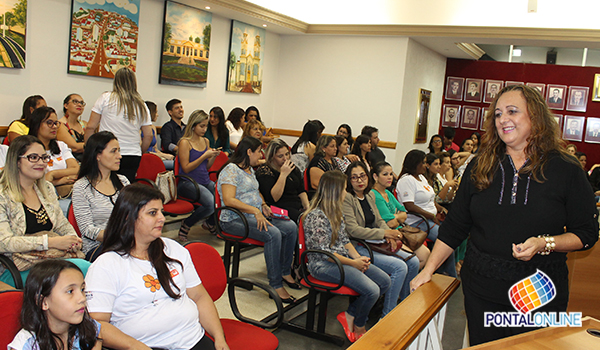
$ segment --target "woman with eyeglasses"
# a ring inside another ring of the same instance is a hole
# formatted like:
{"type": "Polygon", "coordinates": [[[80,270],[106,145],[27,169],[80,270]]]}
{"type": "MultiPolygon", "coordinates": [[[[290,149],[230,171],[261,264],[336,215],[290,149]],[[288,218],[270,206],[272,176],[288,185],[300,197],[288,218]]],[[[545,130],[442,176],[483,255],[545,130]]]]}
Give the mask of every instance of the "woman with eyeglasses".
{"type": "Polygon", "coordinates": [[[101,252],[105,228],[119,194],[123,187],[129,185],[128,179],[123,175],[117,174],[122,159],[118,140],[111,132],[103,131],[93,135],[88,139],[77,180],[74,185],[72,199],[73,212],[83,239],[83,252],[86,256],[86,260],[93,262],[101,252]]]}
{"type": "MultiPolygon", "coordinates": [[[[34,251],[45,251],[52,256],[70,255],[84,257],[80,251],[82,240],[76,235],[75,231],[61,211],[54,189],[51,184],[44,179],[46,167],[51,158],[46,152],[44,144],[34,136],[26,135],[15,138],[9,148],[4,169],[0,174],[0,252],[14,260],[21,273],[21,278],[25,281],[31,266],[12,256],[16,253],[26,253],[34,251]]],[[[9,271],[5,271],[0,277],[0,281],[15,286],[9,271]]],[[[81,259],[72,260],[85,273],[90,263],[81,259]]]]}
{"type": "Polygon", "coordinates": [[[431,137],[430,142],[428,148],[430,153],[432,153],[438,156],[444,151],[443,148],[443,140],[441,136],[437,134],[431,137]]]}
{"type": "Polygon", "coordinates": [[[84,146],[84,132],[87,122],[80,119],[84,111],[86,104],[80,95],[73,93],[64,98],[63,107],[64,116],[58,120],[62,122],[57,131],[57,140],[64,142],[69,147],[76,158],[80,161],[83,154],[84,146]]]}
{"type": "Polygon", "coordinates": [[[57,119],[56,111],[50,107],[40,107],[33,112],[31,117],[29,135],[36,136],[42,143],[46,151],[51,157],[48,163],[45,179],[53,184],[60,199],[61,207],[66,215],[70,200],[62,200],[70,197],[73,183],[76,181],[79,170],[79,165],[77,161],[73,156],[70,149],[64,142],[56,140],[57,131],[61,124],[57,119]]]}

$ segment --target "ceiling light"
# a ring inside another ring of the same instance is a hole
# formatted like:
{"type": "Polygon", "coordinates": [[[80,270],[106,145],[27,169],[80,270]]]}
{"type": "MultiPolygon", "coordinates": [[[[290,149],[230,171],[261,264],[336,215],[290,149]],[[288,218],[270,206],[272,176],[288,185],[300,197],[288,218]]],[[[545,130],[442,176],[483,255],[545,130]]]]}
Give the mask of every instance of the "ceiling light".
{"type": "Polygon", "coordinates": [[[210,6],[206,6],[205,9],[210,10],[210,6]]]}
{"type": "Polygon", "coordinates": [[[513,56],[518,57],[520,57],[522,52],[522,50],[520,49],[513,49],[513,56]]]}
{"type": "Polygon", "coordinates": [[[263,24],[263,27],[267,27],[267,24],[263,24]]]}

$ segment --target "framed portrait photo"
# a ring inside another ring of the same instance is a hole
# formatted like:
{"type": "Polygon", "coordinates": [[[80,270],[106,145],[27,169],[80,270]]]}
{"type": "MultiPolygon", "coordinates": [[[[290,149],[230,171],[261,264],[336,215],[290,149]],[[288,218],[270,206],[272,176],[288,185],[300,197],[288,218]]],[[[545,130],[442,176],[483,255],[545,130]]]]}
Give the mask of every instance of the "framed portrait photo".
{"type": "Polygon", "coordinates": [[[569,86],[569,96],[566,108],[569,111],[586,112],[587,107],[587,103],[589,92],[589,87],[575,86],[569,86]]]}
{"type": "Polygon", "coordinates": [[[478,129],[479,117],[480,111],[480,107],[467,106],[463,106],[462,118],[461,123],[461,128],[465,129],[476,130],[478,129]]]}
{"type": "Polygon", "coordinates": [[[481,109],[480,126],[479,130],[485,131],[484,123],[485,121],[486,116],[490,109],[489,107],[484,107],[481,109]]]}
{"type": "Polygon", "coordinates": [[[533,88],[537,89],[540,93],[543,98],[545,96],[545,92],[546,84],[540,83],[527,83],[526,85],[533,88]]]}
{"type": "Polygon", "coordinates": [[[585,138],[585,142],[590,143],[600,143],[600,118],[590,117],[591,118],[587,118],[587,125],[585,138]]]}
{"type": "Polygon", "coordinates": [[[585,117],[581,116],[574,116],[566,115],[564,118],[563,133],[562,137],[564,140],[575,141],[581,142],[583,138],[584,125],[585,117]]]}
{"type": "Polygon", "coordinates": [[[565,102],[564,100],[566,96],[566,85],[558,85],[548,84],[547,87],[546,97],[546,101],[550,109],[560,110],[564,109],[565,102]]]}
{"type": "Polygon", "coordinates": [[[600,93],[599,88],[600,90],[600,74],[595,74],[593,88],[593,92],[592,101],[596,101],[596,102],[600,101],[600,93]]]}
{"type": "Polygon", "coordinates": [[[415,135],[415,143],[425,143],[427,139],[428,115],[430,106],[431,98],[431,91],[424,89],[419,89],[419,103],[418,101],[419,108],[417,112],[416,128],[415,135]]]}
{"type": "Polygon", "coordinates": [[[448,77],[447,79],[445,99],[450,100],[462,101],[462,97],[464,89],[464,78],[458,77],[448,77]]]}
{"type": "Polygon", "coordinates": [[[563,115],[559,114],[554,114],[554,118],[558,125],[559,132],[562,136],[562,129],[563,115]]]}
{"type": "Polygon", "coordinates": [[[512,81],[506,81],[504,86],[506,87],[510,86],[519,85],[524,85],[524,82],[512,81]]]}
{"type": "Polygon", "coordinates": [[[499,80],[486,80],[485,85],[485,91],[484,102],[489,103],[491,103],[496,97],[502,88],[503,86],[503,81],[499,80]]]}
{"type": "Polygon", "coordinates": [[[461,105],[447,104],[443,106],[442,125],[444,127],[449,127],[458,128],[459,124],[461,105]]]}
{"type": "Polygon", "coordinates": [[[479,79],[467,78],[465,82],[465,90],[464,101],[480,103],[482,101],[483,79],[479,79]]]}

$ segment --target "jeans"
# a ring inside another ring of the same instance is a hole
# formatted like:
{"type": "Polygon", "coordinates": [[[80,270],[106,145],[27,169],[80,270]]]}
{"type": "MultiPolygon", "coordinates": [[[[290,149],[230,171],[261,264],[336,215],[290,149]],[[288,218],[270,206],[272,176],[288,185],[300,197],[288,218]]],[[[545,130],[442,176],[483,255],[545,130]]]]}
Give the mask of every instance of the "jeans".
{"type": "Polygon", "coordinates": [[[211,181],[206,185],[199,184],[200,194],[200,198],[197,198],[197,193],[194,184],[189,181],[180,178],[177,188],[178,194],[188,199],[192,200],[201,204],[201,206],[198,206],[190,216],[182,222],[189,227],[191,227],[204,218],[211,217],[214,212],[215,204],[214,194],[215,188],[215,184],[211,181]]]}
{"type": "MultiPolygon", "coordinates": [[[[390,276],[391,283],[390,287],[385,295],[382,316],[383,317],[393,310],[398,303],[399,299],[402,300],[410,294],[410,281],[419,273],[419,259],[415,256],[406,262],[402,259],[376,252],[373,252],[374,259],[373,264],[385,272],[390,276]]],[[[356,248],[359,254],[364,256],[368,256],[368,250],[360,244],[356,248]]],[[[401,257],[406,259],[410,254],[401,250],[396,253],[401,257]]]]}
{"type": "MultiPolygon", "coordinates": [[[[450,254],[446,261],[440,266],[436,272],[441,273],[445,273],[452,277],[457,277],[456,271],[455,260],[454,254],[450,254]]],[[[434,244],[437,239],[438,235],[439,226],[431,220],[428,220],[430,230],[429,231],[427,238],[431,240],[434,244]]],[[[412,225],[413,226],[419,228],[424,231],[427,231],[427,226],[423,220],[419,220],[417,223],[412,225]]],[[[429,248],[432,252],[433,246],[429,248]]]]}
{"type": "MultiPolygon", "coordinates": [[[[344,286],[349,287],[361,295],[350,305],[346,311],[350,315],[355,317],[354,322],[355,326],[360,327],[365,327],[369,312],[380,296],[386,293],[390,287],[391,283],[390,276],[372,263],[364,274],[354,267],[347,265],[342,265],[344,270],[344,286]]],[[[336,264],[328,261],[318,261],[313,264],[310,272],[314,277],[327,282],[338,283],[340,279],[340,272],[336,264]]]]}
{"type": "MultiPolygon", "coordinates": [[[[269,281],[269,285],[275,289],[282,288],[282,276],[290,275],[294,251],[298,237],[298,226],[292,221],[273,218],[269,220],[274,226],[268,226],[267,231],[258,231],[256,218],[253,216],[246,216],[249,228],[249,233],[248,237],[259,241],[264,242],[264,254],[267,270],[267,276],[269,281]]],[[[225,232],[236,235],[243,235],[244,225],[240,218],[226,222],[221,222],[221,227],[225,232]]]]}

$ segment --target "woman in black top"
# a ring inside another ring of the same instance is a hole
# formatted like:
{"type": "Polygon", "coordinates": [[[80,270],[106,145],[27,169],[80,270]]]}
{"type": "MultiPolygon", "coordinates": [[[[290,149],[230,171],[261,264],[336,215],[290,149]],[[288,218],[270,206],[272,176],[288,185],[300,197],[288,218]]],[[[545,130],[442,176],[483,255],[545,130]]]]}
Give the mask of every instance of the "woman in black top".
{"type": "Polygon", "coordinates": [[[287,210],[289,218],[296,222],[303,211],[308,208],[309,204],[308,198],[303,184],[302,175],[290,159],[290,150],[288,145],[282,139],[275,139],[269,143],[266,152],[266,163],[258,168],[255,175],[259,183],[259,189],[267,204],[272,205],[287,210]]]}
{"type": "Polygon", "coordinates": [[[336,162],[333,158],[337,155],[337,145],[334,136],[328,135],[323,135],[317,140],[316,151],[314,156],[308,165],[306,173],[309,190],[308,194],[310,199],[317,189],[321,176],[327,171],[339,169],[336,162]]]}

